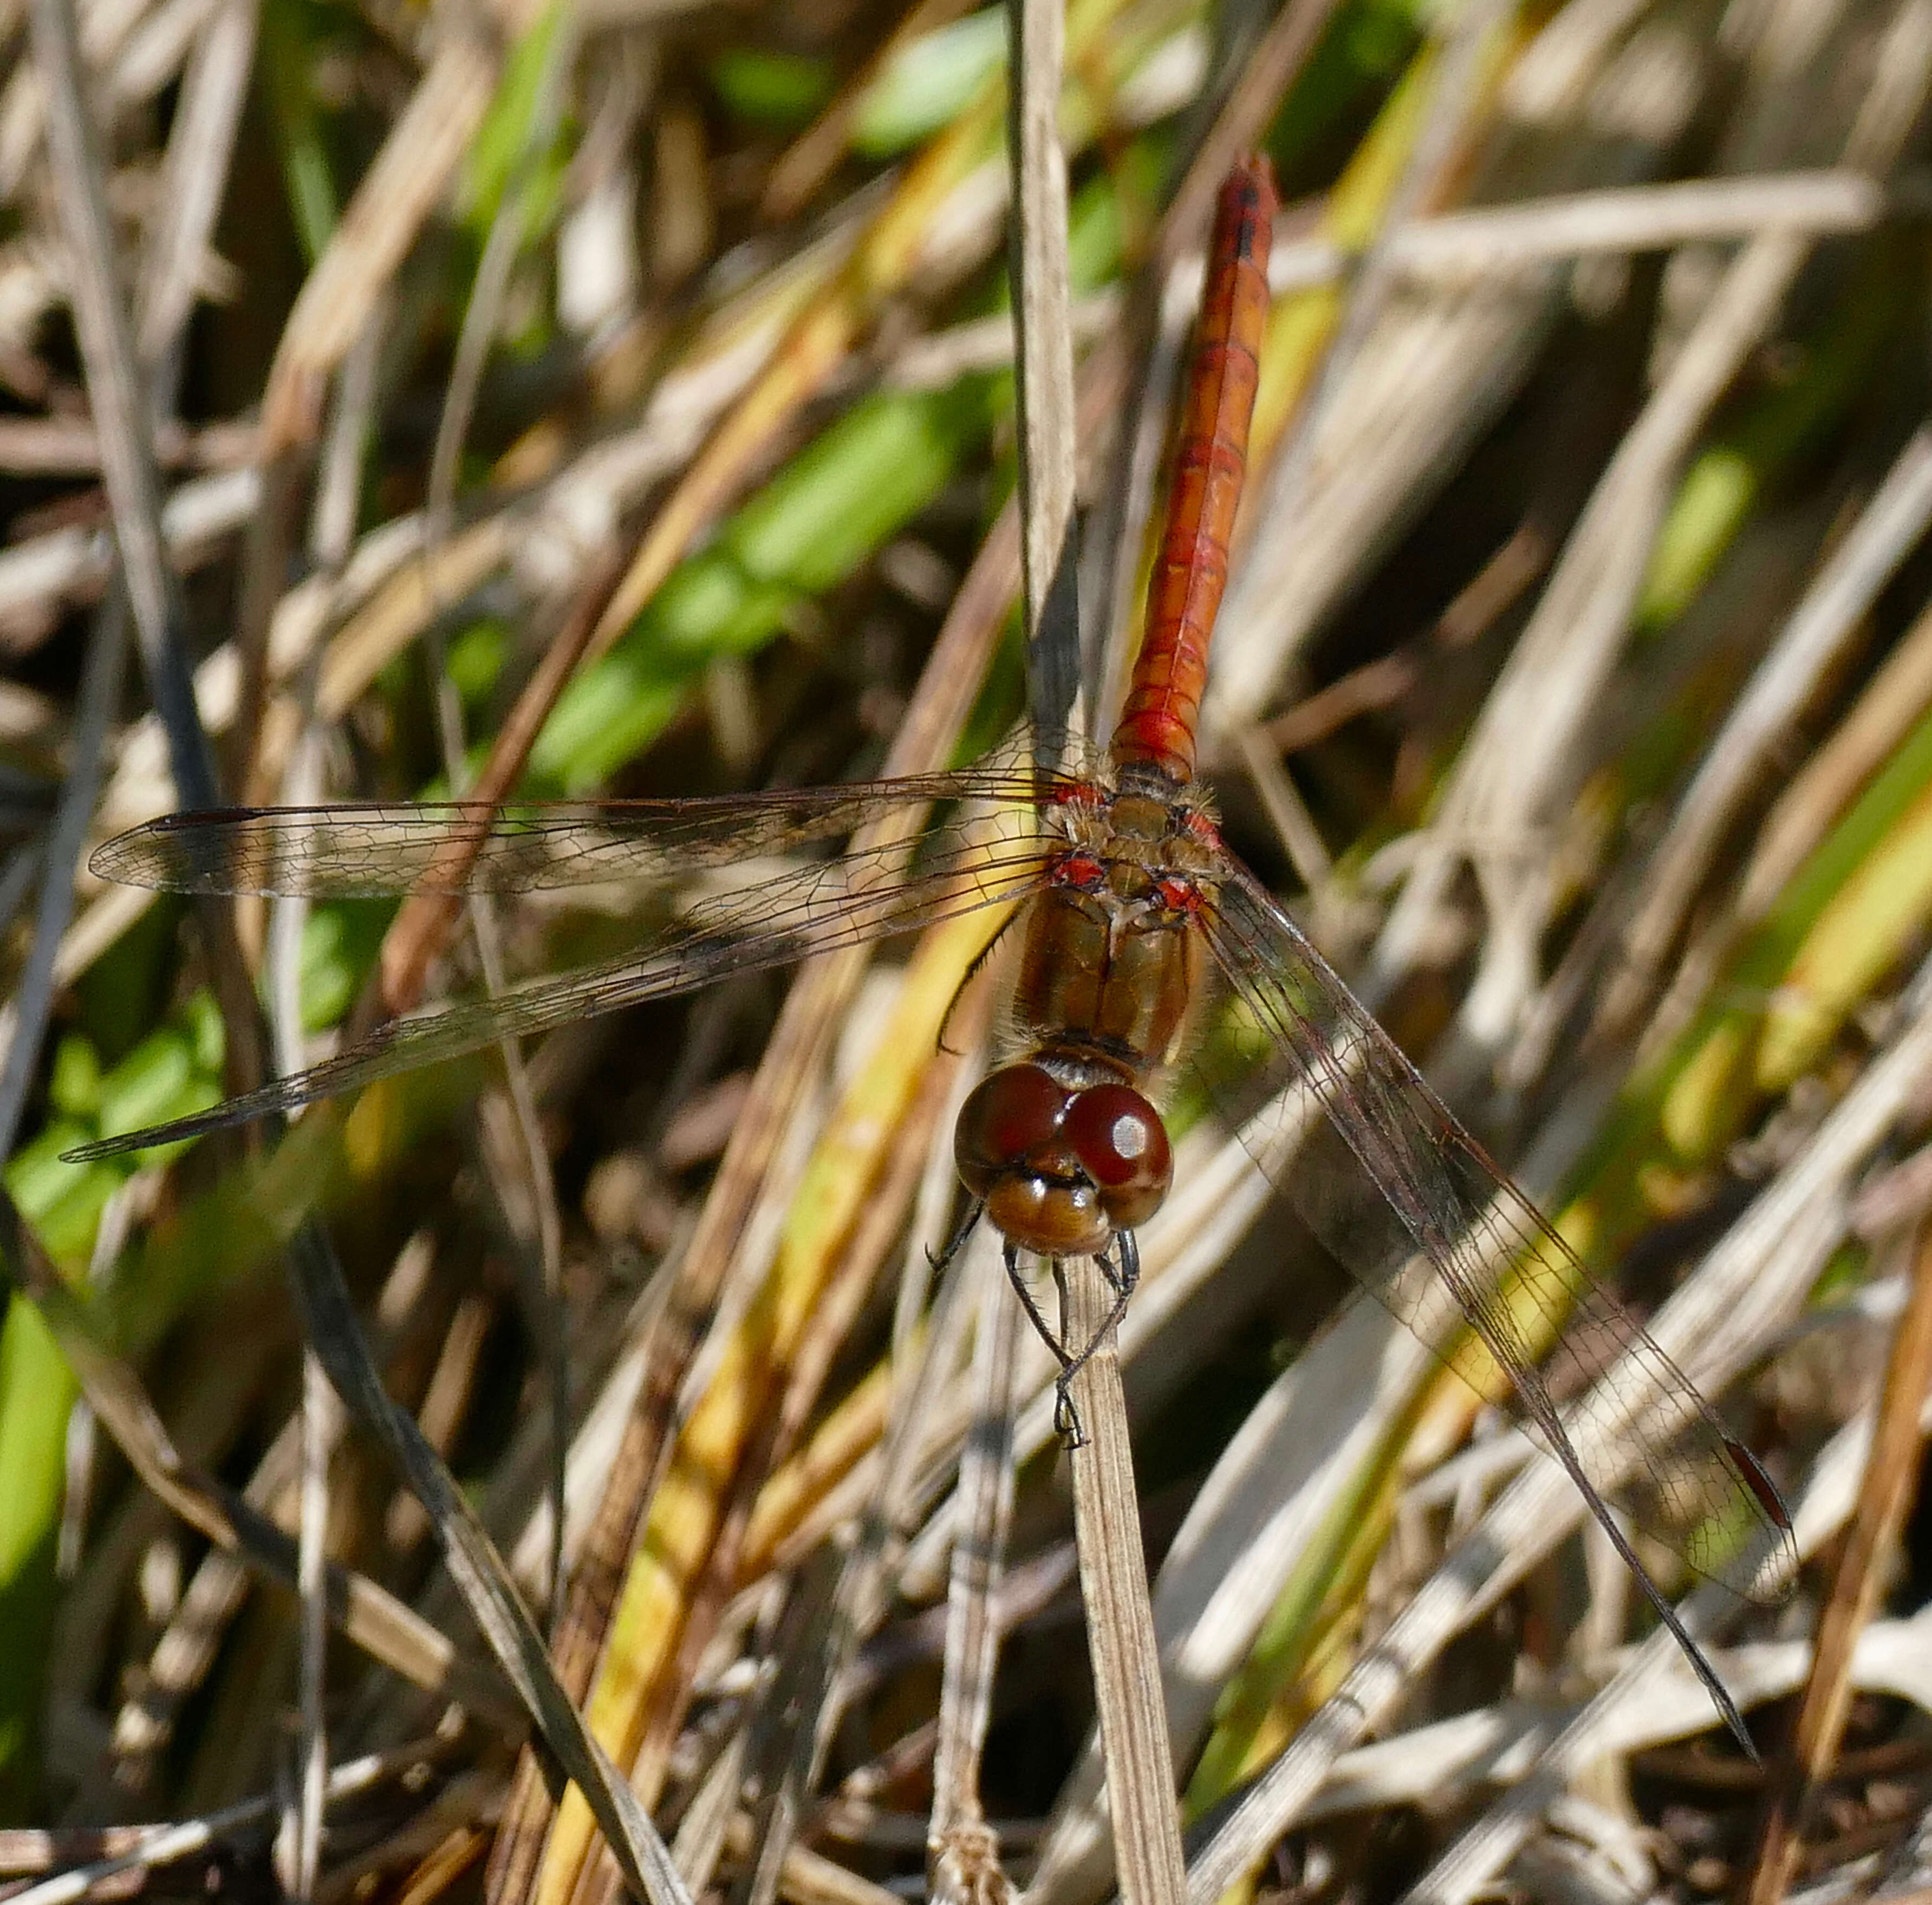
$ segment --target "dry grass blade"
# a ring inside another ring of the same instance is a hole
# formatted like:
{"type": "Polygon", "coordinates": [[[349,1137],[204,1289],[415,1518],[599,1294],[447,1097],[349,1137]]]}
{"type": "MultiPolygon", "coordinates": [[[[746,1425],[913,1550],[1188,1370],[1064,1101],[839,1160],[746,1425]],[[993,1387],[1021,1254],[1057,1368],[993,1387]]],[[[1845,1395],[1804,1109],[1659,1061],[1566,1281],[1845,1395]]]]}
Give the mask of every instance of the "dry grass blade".
{"type": "Polygon", "coordinates": [[[1030,712],[1038,733],[1074,732],[1076,695],[1081,678],[1074,523],[1076,442],[1067,238],[1067,172],[1058,126],[1064,56],[1062,10],[1052,0],[1008,0],[1013,83],[1010,90],[1010,148],[1015,182],[1011,228],[1020,455],[1023,596],[1028,639],[1030,712]]]}
{"type": "MultiPolygon", "coordinates": [[[[1312,465],[1318,433],[1368,339],[1384,317],[1397,284],[1398,266],[1391,239],[1435,193],[1452,153],[1470,143],[1472,129],[1485,106],[1486,74],[1499,36],[1515,10],[1510,0],[1466,0],[1446,29],[1439,69],[1433,76],[1426,121],[1415,138],[1384,209],[1384,219],[1346,289],[1345,302],[1316,376],[1298,410],[1290,434],[1270,463],[1262,491],[1253,506],[1263,520],[1280,522],[1295,520],[1312,465]]],[[[1238,619],[1279,586],[1269,562],[1258,559],[1247,566],[1229,613],[1238,619]]]]}
{"type": "Polygon", "coordinates": [[[1170,1750],[1116,1342],[1116,1293],[1091,1259],[1068,1264],[1065,1327],[1070,1342],[1098,1346],[1084,1360],[1070,1388],[1070,1400],[1086,1436],[1071,1454],[1082,1588],[1122,1898],[1126,1905],[1171,1905],[1187,1896],[1173,1760],[1170,1750]]]}
{"type": "Polygon", "coordinates": [[[117,596],[94,616],[83,670],[71,764],[40,856],[40,892],[32,948],[9,1005],[13,1028],[0,1067],[0,1155],[10,1155],[15,1146],[54,997],[57,956],[72,913],[75,869],[80,862],[99,789],[101,760],[110,716],[122,685],[128,626],[126,604],[117,596]]]}
{"type": "MultiPolygon", "coordinates": [[[[1533,1721],[1520,1744],[1513,1748],[1467,1736],[1467,1747],[1495,1754],[1492,1770],[1500,1777],[1526,1774],[1438,1859],[1409,1894],[1417,1905],[1458,1905],[1484,1894],[1536,1832],[1562,1792],[1608,1755],[1628,1753],[1701,1729],[1708,1697],[1682,1671],[1682,1658],[1672,1636],[1660,1628],[1635,1652],[1613,1679],[1546,1748],[1536,1738],[1533,1721]]],[[[1868,1408],[1840,1431],[1815,1462],[1792,1518],[1796,1542],[1806,1558],[1815,1555],[1861,1511],[1862,1482],[1870,1460],[1875,1412],[1868,1408]]],[[[1798,1690],[1809,1659],[1768,1661],[1725,1670],[1741,1696],[1755,1705],[1798,1690]]],[[[1736,1611],[1730,1598],[1708,1586],[1698,1590],[1678,1610],[1690,1631],[1700,1636],[1713,1634],[1736,1611]]],[[[1357,1768],[1347,1774],[1339,1764],[1326,1792],[1331,1802],[1341,1796],[1336,1786],[1370,1771],[1362,1755],[1356,1754],[1357,1768]]],[[[1918,1412],[1921,1430],[1932,1418],[1932,1372],[1928,1372],[1918,1412]]],[[[1861,1671],[1845,1663],[1851,1683],[1865,1687],[1874,1682],[1869,1657],[1861,1671]]],[[[1432,1781],[1448,1772],[1440,1757],[1430,1755],[1432,1781]]],[[[1885,1651],[1882,1640],[1869,1650],[1875,1655],[1885,1651]]]]}
{"type": "MultiPolygon", "coordinates": [[[[1914,981],[1912,1016],[1773,1184],[1767,1187],[1652,1324],[1655,1340],[1678,1354],[1692,1380],[1715,1390],[1729,1371],[1757,1353],[1799,1300],[1846,1227],[1851,1174],[1907,1110],[1923,1066],[1932,1056],[1932,973],[1914,981]]],[[[1561,1470],[1546,1461],[1525,1472],[1410,1600],[1328,1702],[1226,1816],[1190,1868],[1190,1898],[1206,1905],[1248,1871],[1307,1804],[1336,1756],[1388,1711],[1413,1676],[1463,1622],[1580,1517],[1582,1504],[1561,1470]]]]}
{"type": "Polygon", "coordinates": [[[244,554],[236,646],[242,662],[232,747],[235,781],[244,797],[255,786],[255,755],[265,710],[270,625],[286,565],[298,483],[310,461],[328,377],[350,351],[465,154],[498,76],[495,51],[468,21],[451,21],[431,62],[302,290],[280,333],[263,394],[259,466],[261,496],[244,554]]]}
{"type": "Polygon", "coordinates": [[[970,0],[916,0],[868,60],[818,118],[772,167],[760,207],[766,218],[777,224],[796,215],[826,182],[845,153],[854,121],[867,91],[897,52],[967,10],[970,0]]]}
{"type": "MultiPolygon", "coordinates": [[[[1456,866],[1480,853],[1480,843],[1512,840],[1535,826],[1573,791],[1568,780],[1581,756],[1577,740],[1628,634],[1647,558],[1682,460],[1708,415],[1775,317],[1810,249],[1810,240],[1777,232],[1754,238],[1731,266],[1682,352],[1605,471],[1467,746],[1432,830],[1432,841],[1385,924],[1374,960],[1378,982],[1387,986],[1415,962],[1456,866]]],[[[1520,946],[1502,944],[1500,932],[1490,943],[1492,968],[1498,972],[1523,971],[1520,946]]],[[[1529,922],[1500,899],[1494,906],[1499,922],[1519,937],[1529,922]]],[[[1484,872],[1500,890],[1508,890],[1511,868],[1484,872]]],[[[1477,1022],[1470,1036],[1494,1040],[1494,1028],[1477,1022]]],[[[1484,1020],[1496,1015],[1496,1003],[1484,1001],[1484,1020]]]]}
{"type": "Polygon", "coordinates": [[[327,250],[308,276],[282,332],[262,405],[262,460],[271,468],[311,442],[319,424],[326,380],[347,353],[466,152],[497,75],[496,58],[482,34],[453,19],[430,64],[358,189],[327,250]]]}
{"type": "Polygon", "coordinates": [[[312,1224],[298,1232],[290,1248],[292,1274],[308,1340],[335,1388],[361,1421],[378,1434],[437,1528],[452,1574],[490,1650],[550,1748],[596,1818],[624,1878],[643,1905],[688,1905],[688,1895],[664,1844],[627,1780],[594,1740],[556,1679],[541,1638],[478,1517],[412,1419],[391,1402],[371,1363],[345,1286],[326,1239],[312,1224]]]}
{"type": "Polygon", "coordinates": [[[1774,752],[1855,640],[1874,598],[1920,540],[1932,513],[1932,432],[1922,428],[1907,442],[1867,508],[1816,577],[1715,740],[1679,806],[1647,876],[1646,888],[1630,920],[1624,946],[1626,968],[1606,997],[1603,1012],[1612,1023],[1634,1012],[1738,808],[1762,783],[1774,752]]]}
{"type": "Polygon", "coordinates": [[[549,38],[538,83],[538,101],[489,230],[464,317],[430,460],[426,502],[432,551],[446,532],[455,494],[458,463],[469,432],[486,361],[502,316],[502,303],[530,219],[530,198],[534,174],[552,142],[564,104],[566,77],[578,50],[573,11],[549,38]]]}
{"type": "Polygon", "coordinates": [[[960,1460],[958,1513],[947,1600],[947,1625],[927,1850],[928,1882],[934,1898],[944,1901],[998,1900],[1010,1893],[996,1836],[988,1825],[979,1790],[981,1762],[991,1715],[998,1634],[992,1608],[1004,1569],[1014,1497],[1013,1416],[1016,1400],[1015,1377],[1024,1320],[989,1235],[968,1248],[962,1268],[978,1285],[974,1362],[974,1426],[960,1460]]]}
{"type": "MultiPolygon", "coordinates": [[[[0,1242],[9,1279],[41,1312],[73,1367],[80,1372],[97,1414],[150,1489],[190,1525],[266,1575],[292,1586],[297,1573],[294,1544],[256,1509],[182,1462],[132,1371],[97,1344],[81,1307],[49,1262],[10,1199],[0,1195],[0,1242]]],[[[330,1604],[346,1636],[404,1676],[512,1731],[520,1730],[521,1718],[494,1676],[479,1675],[448,1642],[380,1587],[356,1574],[332,1570],[330,1604]]]]}
{"type": "MultiPolygon", "coordinates": [[[[55,1852],[43,1863],[68,1866],[68,1870],[10,1894],[22,1905],[76,1905],[87,1898],[114,1895],[113,1880],[132,1870],[147,1874],[208,1849],[224,1850],[240,1834],[271,1817],[278,1801],[266,1796],[241,1802],[205,1817],[170,1826],[127,1827],[104,1834],[94,1830],[79,1836],[110,1843],[89,1858],[72,1861],[55,1852]]],[[[352,1798],[379,1781],[420,1768],[436,1758],[446,1743],[440,1738],[422,1742],[385,1754],[373,1755],[337,1768],[328,1780],[326,1797],[332,1802],[352,1798]]],[[[24,1869],[16,1864],[4,1868],[12,1874],[24,1869]]]]}
{"type": "MultiPolygon", "coordinates": [[[[1054,1269],[1069,1277],[1072,1295],[1060,1322],[1068,1342],[1093,1346],[1070,1394],[1084,1426],[1084,1445],[1075,1451],[1076,1538],[1124,1898],[1131,1905],[1170,1905],[1182,1895],[1184,1874],[1174,1785],[1148,1593],[1126,1415],[1114,1338],[1114,1296],[1096,1263],[1082,1258],[1054,1269]]],[[[1064,160],[1058,136],[1062,52],[1058,0],[1011,0],[1016,81],[1012,112],[1018,341],[1025,623],[1034,718],[1048,733],[1069,724],[1081,677],[1072,522],[1076,456],[1064,160]]],[[[982,1660],[969,1656],[959,1670],[989,1680],[982,1660]]],[[[960,1609],[958,1632],[968,1638],[968,1610],[960,1609]]]]}
{"type": "Polygon", "coordinates": [[[167,734],[170,761],[179,796],[188,806],[214,806],[217,788],[179,640],[161,523],[160,490],[147,428],[148,411],[130,318],[122,293],[101,165],[86,102],[78,33],[69,0],[38,0],[32,14],[36,57],[44,83],[52,169],[68,244],[74,314],[87,370],[89,398],[101,445],[104,475],[114,514],[116,541],[138,646],[155,706],[167,734]]]}
{"type": "Polygon", "coordinates": [[[1899,1538],[1916,1489],[1924,1398],[1932,1382],[1932,1227],[1921,1226],[1906,1304],[1895,1332],[1880,1394],[1880,1410],[1850,1540],[1840,1556],[1815,1640],[1813,1667],[1786,1750],[1766,1798],[1749,1878],[1742,1894],[1750,1905],[1773,1905],[1785,1895],[1815,1816],[1820,1790],[1838,1752],[1850,1702],[1852,1658],[1860,1636],[1870,1624],[1884,1583],[1883,1568],[1899,1538]]]}
{"type": "Polygon", "coordinates": [[[1837,815],[1901,743],[1932,699],[1932,610],[1924,611],[1874,677],[1852,713],[1785,791],[1766,820],[1738,887],[1736,911],[1739,922],[1748,925],[1762,918],[1837,815]]]}
{"type": "Polygon", "coordinates": [[[342,1410],[317,1358],[304,1354],[297,1590],[302,1604],[298,1695],[300,1726],[296,1780],[278,1847],[283,1884],[291,1898],[304,1902],[314,1899],[320,1870],[325,1807],[329,1772],[329,1746],[324,1706],[324,1681],[327,1665],[326,1580],[330,1496],[328,1471],[344,1426],[342,1410]]]}
{"type": "Polygon", "coordinates": [[[137,308],[137,338],[142,362],[157,366],[176,346],[190,316],[225,186],[255,50],[258,0],[225,0],[203,31],[191,57],[166,154],[164,224],[149,246],[137,308]]]}

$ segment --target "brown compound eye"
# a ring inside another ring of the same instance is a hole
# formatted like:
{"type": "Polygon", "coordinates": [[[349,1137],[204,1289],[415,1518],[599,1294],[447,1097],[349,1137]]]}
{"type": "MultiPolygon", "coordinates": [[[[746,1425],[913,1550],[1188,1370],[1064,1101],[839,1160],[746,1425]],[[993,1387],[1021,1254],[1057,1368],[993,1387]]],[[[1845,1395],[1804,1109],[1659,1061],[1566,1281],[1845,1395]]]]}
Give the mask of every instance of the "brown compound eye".
{"type": "Polygon", "coordinates": [[[1164,1125],[1156,1110],[1141,1094],[1124,1084],[1106,1084],[1078,1093],[1065,1113],[1060,1134],[1100,1190],[1102,1206],[1116,1228],[1136,1228],[1159,1208],[1172,1183],[1172,1153],[1164,1125]]]}
{"type": "Polygon", "coordinates": [[[956,1164],[962,1180],[974,1196],[984,1197],[1004,1176],[1050,1144],[1058,1135],[1070,1099],[1067,1090],[1040,1066],[1022,1063],[1004,1067],[986,1077],[964,1102],[955,1127],[956,1164]]]}

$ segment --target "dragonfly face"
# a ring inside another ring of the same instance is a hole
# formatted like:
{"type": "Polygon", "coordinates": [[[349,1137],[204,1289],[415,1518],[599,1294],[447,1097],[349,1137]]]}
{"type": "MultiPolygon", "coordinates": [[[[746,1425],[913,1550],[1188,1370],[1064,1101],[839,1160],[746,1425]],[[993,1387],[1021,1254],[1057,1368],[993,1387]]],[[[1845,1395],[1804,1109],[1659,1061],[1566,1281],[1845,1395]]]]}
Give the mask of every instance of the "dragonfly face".
{"type": "Polygon", "coordinates": [[[962,1180],[1010,1245],[1052,1258],[1102,1254],[1118,1232],[1132,1232],[1160,1208],[1172,1181],[1172,1154],[1163,1124],[1154,1106],[1104,1059],[1072,1046],[1043,1047],[1026,1060],[998,1069],[982,1082],[962,1107],[955,1132],[956,1161],[962,1180]]]}

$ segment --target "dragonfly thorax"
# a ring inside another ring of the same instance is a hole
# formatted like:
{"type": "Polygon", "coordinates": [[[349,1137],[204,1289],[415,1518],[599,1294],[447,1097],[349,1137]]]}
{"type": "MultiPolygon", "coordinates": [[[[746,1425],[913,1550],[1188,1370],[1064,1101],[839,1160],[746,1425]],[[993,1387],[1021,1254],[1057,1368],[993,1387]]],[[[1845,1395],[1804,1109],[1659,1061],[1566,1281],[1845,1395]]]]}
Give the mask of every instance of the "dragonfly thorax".
{"type": "Polygon", "coordinates": [[[1211,824],[1198,807],[1123,790],[1100,802],[1061,813],[1065,842],[1054,854],[1043,887],[1027,902],[1018,922],[1018,954],[1010,1000],[1010,1029],[1014,1045],[1027,1052],[1046,1045],[1090,1053],[1144,1092],[1178,1054],[1198,989],[1203,957],[1199,926],[1214,891],[1217,855],[1211,824]]]}
{"type": "Polygon", "coordinates": [[[955,1127],[956,1162],[962,1180],[1009,1243],[1048,1258],[1094,1255],[1107,1247],[1116,1232],[1136,1229],[1160,1208],[1172,1180],[1172,1150],[1160,1114],[1120,1071],[1081,1051],[1048,1048],[989,1074],[968,1098],[955,1127]]]}

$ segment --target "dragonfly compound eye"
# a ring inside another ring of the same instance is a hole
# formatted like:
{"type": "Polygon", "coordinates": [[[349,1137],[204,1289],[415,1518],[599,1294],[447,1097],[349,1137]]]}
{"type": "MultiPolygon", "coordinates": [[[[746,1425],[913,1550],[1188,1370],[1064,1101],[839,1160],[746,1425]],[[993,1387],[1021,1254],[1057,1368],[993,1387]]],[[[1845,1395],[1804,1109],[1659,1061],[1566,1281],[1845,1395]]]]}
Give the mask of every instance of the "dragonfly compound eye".
{"type": "Polygon", "coordinates": [[[976,1196],[986,1197],[998,1182],[1029,1160],[1035,1160],[1056,1144],[1070,1096],[1067,1089],[1040,1066],[1018,1063],[994,1071],[981,1082],[963,1104],[955,1129],[956,1162],[961,1179],[976,1196]]]}
{"type": "Polygon", "coordinates": [[[1124,1084],[1099,1084],[1078,1093],[1066,1110],[1062,1126],[1064,1138],[1099,1189],[1102,1206],[1115,1228],[1130,1230],[1145,1222],[1161,1204],[1171,1184],[1172,1162],[1169,1141],[1158,1112],[1141,1094],[1124,1084]]]}

